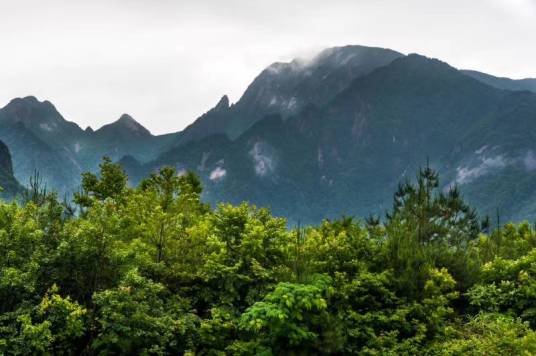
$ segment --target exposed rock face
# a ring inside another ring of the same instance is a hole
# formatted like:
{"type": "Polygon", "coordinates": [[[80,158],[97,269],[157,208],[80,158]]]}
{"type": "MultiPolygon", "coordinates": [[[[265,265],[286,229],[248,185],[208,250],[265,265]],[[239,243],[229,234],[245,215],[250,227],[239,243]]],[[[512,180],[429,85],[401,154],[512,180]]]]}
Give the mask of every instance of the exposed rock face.
{"type": "Polygon", "coordinates": [[[14,196],[22,191],[22,187],[18,183],[13,175],[13,169],[11,157],[8,147],[0,140],[0,186],[4,191],[0,193],[0,197],[7,198],[15,197],[14,196]]]}
{"type": "Polygon", "coordinates": [[[4,173],[9,175],[13,175],[13,170],[11,158],[8,147],[1,141],[0,142],[0,170],[4,173]]]}

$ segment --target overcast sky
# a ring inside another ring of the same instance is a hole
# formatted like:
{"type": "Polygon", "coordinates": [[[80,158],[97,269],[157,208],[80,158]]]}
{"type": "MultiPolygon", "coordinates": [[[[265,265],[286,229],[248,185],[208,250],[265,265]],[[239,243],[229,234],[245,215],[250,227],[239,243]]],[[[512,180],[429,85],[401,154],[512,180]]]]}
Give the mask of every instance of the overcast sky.
{"type": "Polygon", "coordinates": [[[457,67],[481,70],[492,74],[517,78],[536,77],[536,0],[457,0],[441,1],[419,0],[273,0],[267,1],[241,0],[0,0],[0,107],[14,97],[33,95],[53,102],[66,119],[77,122],[82,127],[89,125],[95,128],[115,120],[123,113],[128,113],[154,133],[161,133],[180,130],[214,105],[223,94],[228,94],[232,102],[237,101],[247,86],[262,69],[274,61],[286,61],[296,57],[309,56],[325,47],[352,44],[386,47],[406,53],[415,52],[444,60],[457,67]]]}

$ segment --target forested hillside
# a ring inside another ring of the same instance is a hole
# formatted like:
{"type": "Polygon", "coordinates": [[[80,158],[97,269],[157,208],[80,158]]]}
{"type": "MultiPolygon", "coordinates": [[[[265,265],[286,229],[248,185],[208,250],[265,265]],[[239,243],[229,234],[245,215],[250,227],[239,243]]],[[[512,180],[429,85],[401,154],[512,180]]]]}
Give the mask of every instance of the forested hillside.
{"type": "Polygon", "coordinates": [[[0,202],[0,354],[238,354],[325,354],[400,355],[409,354],[452,355],[516,355],[536,353],[536,248],[536,232],[530,223],[500,225],[478,220],[476,212],[465,203],[458,189],[443,190],[436,172],[427,167],[418,171],[416,178],[401,184],[395,192],[392,207],[384,218],[371,216],[364,221],[343,217],[316,225],[288,229],[285,220],[273,217],[268,210],[243,203],[238,205],[221,204],[212,209],[201,200],[201,181],[192,173],[177,174],[174,168],[166,167],[130,188],[122,168],[105,158],[98,174],[86,173],[82,176],[82,188],[71,203],[62,202],[35,183],[19,203],[0,202]]]}

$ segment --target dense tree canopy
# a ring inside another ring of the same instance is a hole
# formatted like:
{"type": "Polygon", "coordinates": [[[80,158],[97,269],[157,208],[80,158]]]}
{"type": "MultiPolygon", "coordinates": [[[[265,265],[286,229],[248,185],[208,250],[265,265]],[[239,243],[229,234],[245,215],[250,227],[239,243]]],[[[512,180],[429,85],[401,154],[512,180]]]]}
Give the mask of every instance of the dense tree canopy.
{"type": "Polygon", "coordinates": [[[0,202],[0,354],[242,354],[354,354],[373,355],[428,354],[433,355],[536,354],[536,231],[528,224],[507,224],[489,233],[489,224],[484,224],[485,233],[480,231],[476,213],[465,204],[457,188],[440,192],[437,174],[428,167],[418,172],[416,181],[402,184],[385,219],[373,218],[362,221],[346,217],[315,226],[289,228],[285,220],[271,216],[270,212],[244,203],[237,206],[225,204],[212,208],[202,202],[200,181],[191,173],[180,175],[172,168],[164,168],[131,188],[122,168],[105,159],[98,174],[84,173],[81,191],[75,195],[74,205],[58,201],[56,195],[36,186],[19,202],[0,202]]]}

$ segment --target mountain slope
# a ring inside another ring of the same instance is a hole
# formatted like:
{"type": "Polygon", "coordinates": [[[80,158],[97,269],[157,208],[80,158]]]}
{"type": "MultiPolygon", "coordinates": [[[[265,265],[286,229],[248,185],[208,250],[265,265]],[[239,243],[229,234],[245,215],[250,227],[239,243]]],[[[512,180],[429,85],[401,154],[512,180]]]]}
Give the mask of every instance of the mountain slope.
{"type": "Polygon", "coordinates": [[[12,154],[15,176],[22,184],[27,185],[31,176],[37,171],[45,178],[48,186],[56,190],[61,194],[71,192],[75,190],[79,183],[79,177],[82,169],[69,153],[59,148],[55,149],[44,142],[29,130],[21,123],[17,123],[12,125],[0,125],[0,140],[4,141],[10,148],[12,154]]]}
{"type": "Polygon", "coordinates": [[[525,90],[530,91],[536,93],[536,79],[530,78],[515,80],[508,78],[501,77],[497,77],[484,73],[476,71],[468,70],[462,70],[463,73],[472,77],[484,83],[495,87],[501,89],[516,91],[521,91],[525,90]]]}
{"type": "Polygon", "coordinates": [[[12,164],[11,157],[8,147],[0,140],[0,187],[3,189],[0,193],[0,197],[5,198],[12,198],[17,195],[21,193],[23,189],[14,177],[12,164]]]}
{"type": "Polygon", "coordinates": [[[81,173],[88,170],[95,170],[104,154],[117,159],[129,154],[143,162],[153,159],[177,138],[174,134],[155,136],[129,116],[125,114],[118,120],[95,131],[90,128],[83,130],[77,125],[64,119],[63,117],[50,102],[37,100],[33,95],[28,97],[12,99],[4,108],[0,109],[0,138],[10,147],[14,163],[14,173],[18,180],[24,184],[28,184],[30,178],[37,170],[48,184],[61,194],[70,194],[78,188],[81,173]]]}
{"type": "Polygon", "coordinates": [[[238,102],[234,106],[223,105],[228,99],[224,98],[212,111],[202,116],[182,132],[180,142],[184,143],[202,138],[217,133],[223,133],[233,139],[237,137],[259,120],[270,114],[281,114],[284,118],[297,113],[311,103],[322,105],[329,101],[345,88],[354,79],[365,75],[377,68],[387,65],[395,59],[403,56],[402,54],[388,49],[360,46],[347,46],[326,49],[310,60],[295,60],[289,63],[274,63],[260,73],[248,87],[238,102]]]}
{"type": "Polygon", "coordinates": [[[109,156],[113,159],[119,159],[125,155],[131,155],[142,161],[154,159],[159,150],[158,148],[160,143],[158,137],[154,136],[144,127],[127,114],[123,114],[118,120],[110,124],[103,126],[89,135],[89,139],[94,151],[98,152],[98,156],[95,155],[94,160],[98,160],[105,155],[109,156]]]}
{"type": "MultiPolygon", "coordinates": [[[[391,204],[392,194],[399,181],[412,177],[414,171],[428,160],[442,172],[444,186],[455,183],[468,193],[469,199],[486,213],[492,213],[497,207],[505,211],[504,218],[523,218],[530,209],[526,204],[514,210],[508,198],[517,187],[512,182],[513,176],[533,176],[536,159],[531,155],[536,129],[536,95],[526,92],[513,92],[497,89],[472,78],[442,62],[417,55],[411,55],[394,60],[389,64],[351,82],[349,86],[324,105],[309,105],[290,117],[269,115],[232,141],[216,136],[176,147],[145,167],[145,173],[168,163],[182,169],[193,169],[202,176],[207,187],[206,198],[213,202],[246,200],[262,206],[271,206],[276,214],[307,222],[343,214],[363,216],[370,212],[380,214],[391,204]],[[518,172],[487,184],[482,182],[512,171],[518,172]],[[481,148],[486,144],[496,147],[489,154],[481,148]],[[494,200],[485,197],[496,193],[492,189],[500,191],[494,200]]],[[[536,184],[536,180],[527,177],[523,193],[536,184]]]]}

